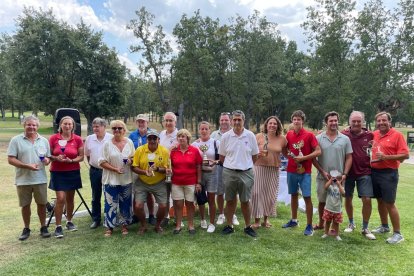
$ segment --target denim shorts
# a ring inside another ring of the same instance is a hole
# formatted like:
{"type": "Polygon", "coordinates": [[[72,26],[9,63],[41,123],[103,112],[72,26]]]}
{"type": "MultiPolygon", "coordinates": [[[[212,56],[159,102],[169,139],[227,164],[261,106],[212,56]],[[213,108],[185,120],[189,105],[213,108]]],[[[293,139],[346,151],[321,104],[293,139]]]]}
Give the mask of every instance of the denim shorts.
{"type": "Polygon", "coordinates": [[[357,188],[358,193],[358,197],[370,197],[370,198],[374,196],[373,191],[373,187],[371,177],[371,175],[363,175],[365,176],[353,177],[347,178],[345,184],[345,196],[348,197],[352,197],[356,186],[357,188]]]}
{"type": "Polygon", "coordinates": [[[310,197],[311,195],[311,174],[306,173],[302,174],[292,173],[288,172],[287,174],[287,178],[288,190],[289,194],[297,194],[298,192],[298,188],[300,188],[302,193],[303,198],[304,197],[310,197]]]}

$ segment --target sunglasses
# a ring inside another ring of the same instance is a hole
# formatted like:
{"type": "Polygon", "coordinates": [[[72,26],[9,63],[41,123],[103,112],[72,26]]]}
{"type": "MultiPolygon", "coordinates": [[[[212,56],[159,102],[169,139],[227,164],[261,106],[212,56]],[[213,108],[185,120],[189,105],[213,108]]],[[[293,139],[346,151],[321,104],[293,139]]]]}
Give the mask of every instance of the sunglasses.
{"type": "Polygon", "coordinates": [[[223,112],[219,115],[231,115],[231,113],[229,112],[223,112]]]}
{"type": "Polygon", "coordinates": [[[125,128],[121,127],[112,127],[113,132],[114,131],[118,131],[116,130],[121,131],[125,128]]]}
{"type": "Polygon", "coordinates": [[[159,138],[155,136],[150,136],[146,138],[148,139],[146,140],[150,140],[155,141],[159,138]]]}

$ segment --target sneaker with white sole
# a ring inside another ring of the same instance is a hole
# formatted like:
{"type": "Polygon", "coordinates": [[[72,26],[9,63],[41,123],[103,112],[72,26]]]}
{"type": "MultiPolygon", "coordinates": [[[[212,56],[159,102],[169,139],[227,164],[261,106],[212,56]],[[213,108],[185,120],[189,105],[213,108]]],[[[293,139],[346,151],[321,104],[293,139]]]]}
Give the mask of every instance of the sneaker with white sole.
{"type": "Polygon", "coordinates": [[[66,229],[69,231],[76,231],[78,230],[76,226],[70,221],[69,220],[66,224],[66,229]]]}
{"type": "Polygon", "coordinates": [[[403,241],[404,241],[404,239],[402,235],[397,233],[395,233],[385,241],[387,242],[385,243],[392,244],[397,244],[403,241]]]}
{"type": "Polygon", "coordinates": [[[240,225],[239,221],[238,220],[236,215],[233,215],[233,217],[232,221],[233,225],[240,225]]]}
{"type": "Polygon", "coordinates": [[[63,238],[64,234],[63,236],[63,231],[62,226],[57,226],[55,230],[54,235],[56,238],[63,238]]]}
{"type": "Polygon", "coordinates": [[[219,214],[216,224],[218,225],[222,225],[224,223],[225,219],[225,218],[224,214],[219,214]]]}
{"type": "Polygon", "coordinates": [[[327,238],[329,236],[326,234],[324,234],[320,237],[323,239],[327,238]]]}
{"type": "Polygon", "coordinates": [[[390,228],[389,227],[385,227],[381,225],[382,226],[377,227],[376,229],[372,230],[372,233],[377,234],[382,234],[390,232],[390,228]]]}
{"type": "Polygon", "coordinates": [[[361,233],[368,239],[371,240],[376,240],[375,234],[374,236],[369,229],[363,229],[361,233]]]}
{"type": "Polygon", "coordinates": [[[200,227],[204,229],[207,229],[208,225],[207,226],[207,221],[205,220],[201,220],[200,223],[200,227]]]}
{"type": "Polygon", "coordinates": [[[342,239],[339,235],[334,238],[338,241],[342,241],[342,239]]]}
{"type": "Polygon", "coordinates": [[[357,226],[353,223],[349,223],[347,227],[347,228],[344,229],[345,234],[346,233],[350,233],[354,231],[356,227],[357,226]]]}
{"type": "Polygon", "coordinates": [[[214,224],[209,224],[207,229],[207,233],[213,233],[215,231],[215,227],[214,224]]]}

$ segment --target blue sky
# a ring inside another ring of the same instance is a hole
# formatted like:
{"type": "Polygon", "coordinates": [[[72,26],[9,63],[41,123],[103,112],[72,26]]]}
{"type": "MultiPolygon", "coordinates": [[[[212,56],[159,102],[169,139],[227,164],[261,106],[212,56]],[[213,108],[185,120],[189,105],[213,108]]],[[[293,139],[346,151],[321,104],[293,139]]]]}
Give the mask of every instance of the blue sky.
{"type": "MultiPolygon", "coordinates": [[[[245,18],[256,9],[270,21],[277,23],[282,36],[287,39],[296,41],[300,51],[306,51],[307,46],[304,42],[304,35],[300,25],[306,18],[306,7],[314,4],[314,0],[106,0],[102,1],[90,0],[0,0],[0,32],[11,34],[15,31],[15,20],[22,12],[24,6],[31,6],[45,10],[52,8],[56,17],[72,25],[77,24],[81,18],[96,31],[102,30],[104,34],[104,41],[111,47],[115,47],[119,58],[134,74],[138,73],[136,64],[140,58],[140,53],[129,54],[129,46],[137,42],[131,32],[125,29],[130,19],[136,18],[135,11],[145,6],[149,12],[155,15],[155,25],[162,25],[167,33],[171,34],[173,28],[185,12],[189,16],[199,9],[202,15],[220,19],[221,23],[228,23],[228,19],[239,14],[245,18]]],[[[396,5],[394,0],[383,0],[388,7],[392,7],[396,5]]],[[[357,7],[361,7],[366,1],[357,0],[357,7]]]]}

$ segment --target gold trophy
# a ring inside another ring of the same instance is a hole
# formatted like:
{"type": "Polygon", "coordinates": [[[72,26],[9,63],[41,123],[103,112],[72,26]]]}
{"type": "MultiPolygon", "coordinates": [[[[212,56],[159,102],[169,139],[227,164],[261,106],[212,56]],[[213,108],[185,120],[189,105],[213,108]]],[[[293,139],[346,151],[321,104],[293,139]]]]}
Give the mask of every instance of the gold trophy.
{"type": "Polygon", "coordinates": [[[199,148],[203,153],[202,170],[206,172],[210,172],[214,169],[210,166],[210,161],[209,161],[207,156],[206,151],[208,151],[209,147],[205,144],[203,146],[202,144],[199,148]]]}
{"type": "MultiPolygon", "coordinates": [[[[167,183],[171,183],[171,181],[172,173],[170,172],[166,172],[166,178],[165,182],[167,183]]],[[[168,161],[168,165],[167,169],[168,169],[170,170],[172,166],[171,165],[171,160],[168,161]]]]}
{"type": "MultiPolygon", "coordinates": [[[[304,144],[303,140],[297,143],[293,144],[293,148],[298,150],[299,151],[298,155],[293,154],[289,149],[287,154],[293,158],[298,157],[302,157],[303,155],[302,151],[301,153],[301,148],[302,148],[304,144]]],[[[305,168],[303,167],[301,163],[297,162],[296,161],[297,169],[296,167],[296,172],[299,174],[303,174],[305,172],[305,168]]]]}

